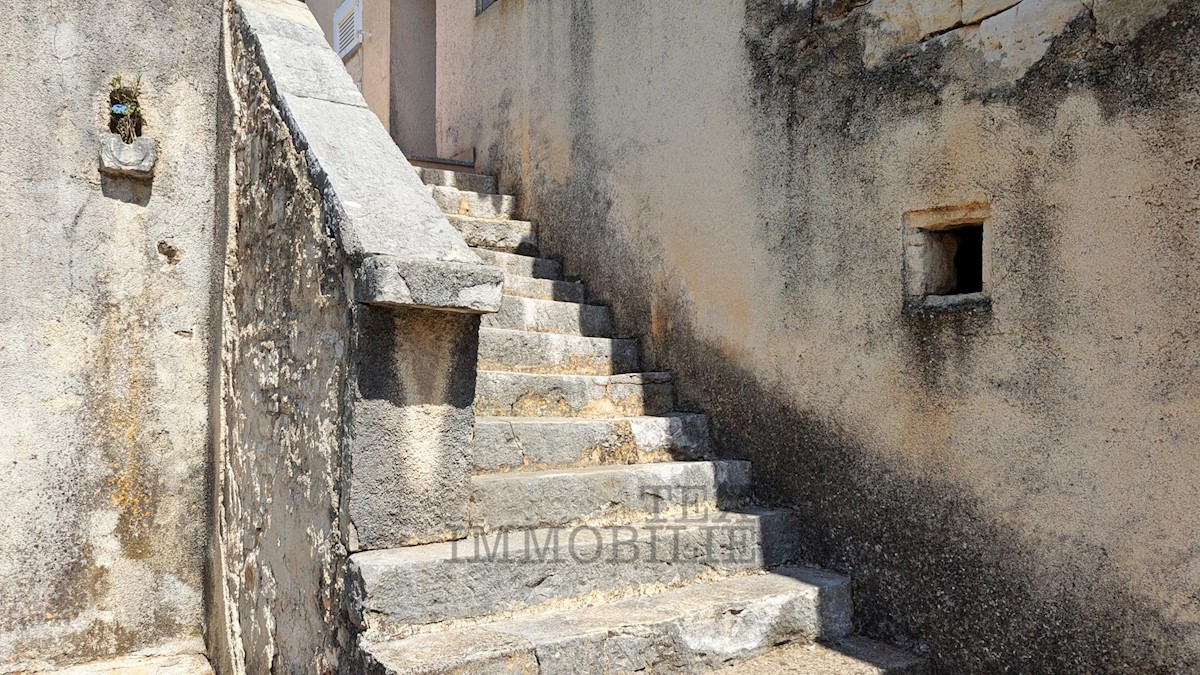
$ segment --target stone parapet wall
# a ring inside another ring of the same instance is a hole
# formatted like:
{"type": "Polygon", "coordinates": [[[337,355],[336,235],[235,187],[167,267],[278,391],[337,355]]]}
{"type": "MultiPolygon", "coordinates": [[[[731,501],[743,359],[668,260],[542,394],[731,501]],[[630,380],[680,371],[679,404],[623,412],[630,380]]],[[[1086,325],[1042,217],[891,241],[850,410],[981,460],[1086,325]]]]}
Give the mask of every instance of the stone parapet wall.
{"type": "Polygon", "coordinates": [[[232,186],[224,300],[221,412],[224,432],[215,458],[217,534],[212,553],[209,646],[220,672],[334,672],[344,668],[353,641],[346,615],[345,560],[354,551],[462,536],[466,526],[478,314],[499,309],[502,272],[480,262],[447,220],[375,116],[368,109],[303,3],[286,0],[239,0],[231,4],[226,35],[229,96],[224,127],[230,130],[232,186]]]}

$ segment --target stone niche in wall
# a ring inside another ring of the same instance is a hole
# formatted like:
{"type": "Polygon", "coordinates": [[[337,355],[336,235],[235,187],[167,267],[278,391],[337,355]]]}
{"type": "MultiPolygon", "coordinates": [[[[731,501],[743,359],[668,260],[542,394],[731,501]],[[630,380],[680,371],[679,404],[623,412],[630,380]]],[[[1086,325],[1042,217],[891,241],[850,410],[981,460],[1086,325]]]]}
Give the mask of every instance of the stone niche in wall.
{"type": "Polygon", "coordinates": [[[913,310],[936,309],[977,308],[990,306],[990,275],[989,234],[986,223],[991,214],[987,202],[970,203],[908,212],[903,217],[903,264],[905,307],[913,310]]]}

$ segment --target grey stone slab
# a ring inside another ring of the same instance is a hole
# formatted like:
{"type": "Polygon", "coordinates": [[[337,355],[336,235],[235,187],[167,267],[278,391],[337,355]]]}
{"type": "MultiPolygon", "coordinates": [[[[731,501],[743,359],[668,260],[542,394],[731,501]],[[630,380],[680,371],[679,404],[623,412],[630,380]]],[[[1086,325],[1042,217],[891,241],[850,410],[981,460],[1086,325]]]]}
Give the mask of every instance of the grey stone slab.
{"type": "Polygon", "coordinates": [[[355,270],[355,293],[357,301],[369,304],[400,307],[407,306],[481,313],[497,311],[501,306],[503,274],[498,268],[480,264],[420,259],[403,259],[381,255],[367,257],[355,270]]]}
{"type": "Polygon", "coordinates": [[[647,373],[601,376],[557,375],[480,371],[477,377],[475,407],[476,414],[488,416],[601,417],[655,415],[672,412],[674,407],[674,393],[669,373],[647,373]]]}
{"type": "Polygon", "coordinates": [[[478,368],[485,370],[502,370],[532,373],[558,373],[592,375],[608,375],[638,371],[638,340],[574,336],[549,333],[489,328],[481,328],[480,335],[478,368]]]}
{"type": "Polygon", "coordinates": [[[476,420],[473,459],[475,471],[535,470],[576,466],[706,459],[712,455],[707,416],[700,414],[681,413],[661,416],[643,416],[607,419],[481,417],[476,420]]]}
{"type": "Polygon", "coordinates": [[[454,645],[467,654],[477,648],[485,659],[500,654],[523,654],[532,648],[536,657],[536,673],[624,672],[695,673],[752,659],[783,643],[807,644],[817,640],[839,640],[849,615],[827,625],[819,607],[829,604],[845,606],[850,594],[847,579],[801,569],[782,569],[772,573],[760,573],[706,582],[595,606],[550,611],[531,617],[505,619],[457,630],[436,632],[387,643],[387,658],[410,669],[378,672],[460,673],[461,659],[452,657],[454,645]]]}
{"type": "Polygon", "coordinates": [[[427,258],[476,263],[478,259],[467,247],[458,231],[447,221],[375,115],[369,110],[322,100],[284,94],[281,109],[299,146],[304,149],[331,220],[348,253],[355,258],[384,254],[406,259],[427,258]]]}
{"type": "Polygon", "coordinates": [[[444,213],[485,218],[515,218],[517,210],[517,198],[513,196],[483,193],[451,187],[433,185],[429,187],[432,196],[444,213]]]}
{"type": "Polygon", "coordinates": [[[470,246],[486,248],[500,251],[527,254],[535,254],[537,250],[537,242],[533,224],[527,221],[504,219],[491,219],[454,215],[448,215],[448,221],[461,235],[470,246]]]}
{"type": "Polygon", "coordinates": [[[416,171],[423,182],[429,185],[443,186],[482,193],[498,193],[497,183],[495,177],[486,175],[467,172],[462,172],[422,167],[417,167],[416,171]]]}
{"type": "Polygon", "coordinates": [[[479,535],[460,541],[364,552],[352,555],[350,566],[356,620],[374,634],[391,634],[407,625],[419,625],[563,603],[637,587],[677,586],[705,575],[752,571],[785,561],[795,550],[796,514],[784,509],[742,513],[725,513],[700,523],[675,519],[624,526],[539,529],[479,535]]]}
{"type": "Polygon", "coordinates": [[[508,295],[536,299],[578,303],[584,303],[586,294],[585,287],[582,283],[557,280],[542,279],[506,274],[504,292],[508,295]]]}
{"type": "Polygon", "coordinates": [[[153,178],[157,155],[156,143],[152,137],[140,137],[130,144],[125,143],[121,136],[113,132],[102,137],[100,151],[100,171],[108,175],[139,179],[148,179],[153,178]]]}
{"type": "Polygon", "coordinates": [[[506,295],[502,298],[499,312],[483,317],[483,327],[534,331],[572,335],[607,337],[613,333],[611,312],[608,307],[592,305],[544,300],[506,295]]]}
{"type": "Polygon", "coordinates": [[[557,260],[507,253],[485,249],[474,249],[478,257],[486,263],[499,267],[507,274],[514,276],[521,276],[546,279],[560,279],[562,272],[561,265],[557,260]]]}
{"type": "MultiPolygon", "coordinates": [[[[358,108],[366,109],[367,105],[359,90],[345,69],[340,58],[326,44],[315,45],[298,35],[299,31],[280,30],[276,33],[260,32],[255,34],[266,62],[268,83],[278,95],[290,95],[324,100],[358,108]]],[[[247,14],[248,19],[254,20],[257,14],[247,14]]]]}
{"type": "Polygon", "coordinates": [[[447,673],[538,673],[538,667],[534,645],[521,637],[509,634],[492,632],[485,629],[468,629],[457,631],[442,631],[431,634],[414,636],[401,641],[381,642],[360,641],[359,663],[355,671],[367,675],[431,675],[447,673]]]}
{"type": "Polygon", "coordinates": [[[468,520],[471,466],[470,451],[474,417],[471,408],[478,320],[470,315],[409,308],[398,310],[370,306],[359,313],[358,338],[351,454],[348,470],[349,515],[353,529],[350,550],[370,549],[446,540],[465,536],[468,520]]]}
{"type": "Polygon", "coordinates": [[[149,673],[156,675],[212,675],[213,669],[205,656],[200,654],[180,654],[172,655],[149,654],[145,655],[133,655],[115,659],[78,665],[56,670],[46,671],[46,675],[143,675],[149,673]]]}
{"type": "Polygon", "coordinates": [[[500,529],[537,528],[582,523],[627,523],[682,510],[684,517],[710,519],[718,510],[739,507],[750,493],[750,463],[736,460],[669,462],[476,475],[472,479],[470,522],[472,527],[488,531],[500,529]]]}

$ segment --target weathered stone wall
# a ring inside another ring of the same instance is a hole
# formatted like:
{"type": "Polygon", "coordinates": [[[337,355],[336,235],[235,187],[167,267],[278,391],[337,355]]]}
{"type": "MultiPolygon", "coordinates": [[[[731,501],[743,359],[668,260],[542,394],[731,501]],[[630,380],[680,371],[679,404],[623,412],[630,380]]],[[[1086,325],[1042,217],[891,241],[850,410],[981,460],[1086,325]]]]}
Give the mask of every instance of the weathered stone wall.
{"type": "Polygon", "coordinates": [[[202,653],[203,555],[207,532],[208,361],[213,337],[210,306],[220,277],[214,264],[216,114],[212,106],[219,82],[221,2],[121,3],[63,0],[50,3],[6,3],[0,16],[3,114],[0,118],[0,231],[0,406],[7,416],[0,428],[0,577],[0,671],[35,669],[151,649],[163,653],[202,653]],[[108,132],[108,81],[118,71],[129,81],[141,75],[144,134],[158,144],[155,176],[149,183],[99,174],[101,140],[108,132]]]}
{"type": "Polygon", "coordinates": [[[342,488],[348,401],[353,313],[344,275],[344,257],[322,213],[320,193],[311,180],[308,163],[281,117],[259,63],[256,45],[234,16],[230,41],[231,85],[235,95],[234,222],[230,230],[224,305],[225,366],[223,370],[225,437],[219,460],[219,549],[214,562],[221,567],[225,617],[214,616],[213,644],[225,641],[215,628],[231,630],[223,669],[235,672],[299,671],[305,663],[318,673],[336,669],[341,647],[338,638],[343,592],[339,570],[348,554],[343,523],[338,521],[345,495],[342,488]]]}
{"type": "Polygon", "coordinates": [[[217,485],[214,491],[217,528],[210,565],[209,647],[220,672],[349,672],[353,650],[344,579],[346,557],[354,551],[462,536],[466,527],[478,313],[499,308],[501,271],[482,265],[448,221],[363,99],[304,4],[290,0],[239,0],[231,3],[226,36],[228,88],[222,126],[232,130],[230,220],[223,303],[222,436],[216,451],[217,485]]]}
{"type": "Polygon", "coordinates": [[[439,154],[449,156],[477,146],[481,171],[499,171],[503,188],[522,194],[526,214],[539,221],[539,243],[613,306],[626,332],[645,335],[648,366],[674,369],[689,404],[710,414],[724,454],[752,459],[765,496],[789,500],[805,512],[807,558],[854,577],[858,630],[928,651],[938,672],[1190,672],[1200,668],[1200,585],[1195,526],[1200,520],[1200,395],[1198,369],[1200,172],[1200,4],[1186,1],[1051,0],[935,2],[758,0],[700,3],[671,0],[614,3],[501,0],[475,19],[471,0],[455,0],[439,16],[439,154]],[[935,313],[905,312],[904,214],[944,207],[985,212],[991,308],[935,313]]]}

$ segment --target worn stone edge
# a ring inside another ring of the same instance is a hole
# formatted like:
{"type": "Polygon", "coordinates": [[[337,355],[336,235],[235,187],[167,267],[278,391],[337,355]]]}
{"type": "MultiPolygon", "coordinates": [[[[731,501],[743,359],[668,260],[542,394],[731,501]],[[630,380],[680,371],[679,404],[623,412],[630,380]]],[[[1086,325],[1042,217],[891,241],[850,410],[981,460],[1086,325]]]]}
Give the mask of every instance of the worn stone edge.
{"type": "Polygon", "coordinates": [[[416,307],[473,313],[497,312],[502,300],[503,273],[499,268],[477,264],[416,259],[403,259],[392,256],[370,256],[355,268],[355,300],[361,303],[386,306],[416,307]]]}

